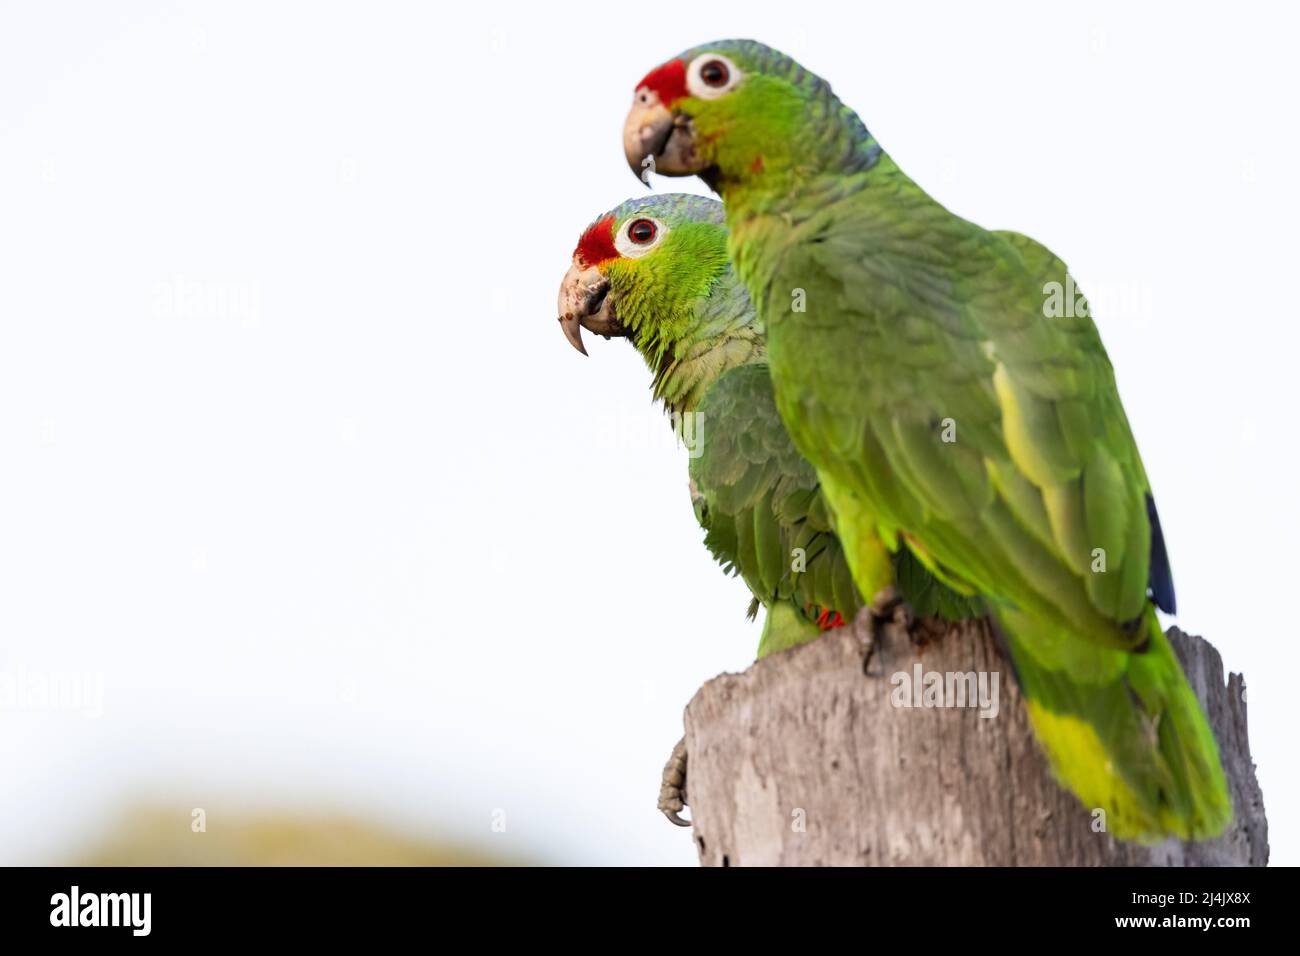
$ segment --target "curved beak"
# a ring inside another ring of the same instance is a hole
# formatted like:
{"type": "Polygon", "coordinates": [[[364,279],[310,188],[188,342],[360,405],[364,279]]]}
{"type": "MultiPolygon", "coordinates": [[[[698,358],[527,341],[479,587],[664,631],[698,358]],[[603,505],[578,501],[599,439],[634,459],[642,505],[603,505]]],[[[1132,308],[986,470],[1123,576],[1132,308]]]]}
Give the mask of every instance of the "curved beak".
{"type": "Polygon", "coordinates": [[[661,103],[657,93],[643,89],[639,90],[626,120],[623,135],[625,157],[635,176],[648,186],[650,171],[672,176],[685,176],[699,173],[705,167],[696,150],[694,128],[690,117],[683,113],[671,110],[661,103]]]}
{"type": "Polygon", "coordinates": [[[582,327],[606,338],[627,334],[614,312],[614,303],[609,295],[610,281],[595,267],[585,267],[574,260],[562,282],[557,303],[560,324],[566,338],[572,346],[583,354],[587,354],[581,335],[582,327]]]}

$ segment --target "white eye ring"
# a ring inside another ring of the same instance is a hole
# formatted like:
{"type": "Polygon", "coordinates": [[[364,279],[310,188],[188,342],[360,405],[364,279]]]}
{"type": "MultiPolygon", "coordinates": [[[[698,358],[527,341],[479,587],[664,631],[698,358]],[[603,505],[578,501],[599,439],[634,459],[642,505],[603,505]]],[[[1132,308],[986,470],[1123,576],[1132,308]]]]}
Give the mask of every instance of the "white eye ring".
{"type": "Polygon", "coordinates": [[[734,89],[742,78],[742,72],[725,56],[715,53],[705,53],[696,57],[687,68],[686,75],[687,88],[691,95],[701,99],[709,100],[718,98],[734,89]],[[716,62],[722,64],[728,73],[723,85],[714,86],[705,82],[702,75],[704,66],[716,62]]]}
{"type": "Polygon", "coordinates": [[[633,215],[618,229],[614,239],[615,249],[625,258],[637,258],[643,256],[658,246],[670,230],[663,222],[653,217],[644,215],[633,215]],[[653,229],[653,234],[650,239],[644,242],[635,241],[630,234],[632,226],[641,223],[649,223],[653,229]]]}

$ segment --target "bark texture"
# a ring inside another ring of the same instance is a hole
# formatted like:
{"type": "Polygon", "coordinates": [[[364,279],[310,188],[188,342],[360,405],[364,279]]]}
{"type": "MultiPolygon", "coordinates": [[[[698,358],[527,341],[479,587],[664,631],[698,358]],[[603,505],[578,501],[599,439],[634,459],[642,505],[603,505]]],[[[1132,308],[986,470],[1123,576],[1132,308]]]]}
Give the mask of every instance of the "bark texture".
{"type": "Polygon", "coordinates": [[[885,637],[873,648],[867,675],[862,667],[868,648],[853,628],[843,628],[813,642],[759,662],[742,674],[725,674],[705,683],[686,708],[687,787],[697,849],[703,865],[1265,865],[1268,856],[1266,819],[1247,739],[1246,698],[1242,675],[1232,674],[1225,684],[1220,656],[1206,641],[1171,628],[1169,635],[1216,733],[1234,802],[1234,822],[1220,839],[1193,845],[1171,840],[1150,848],[1121,842],[1098,830],[1094,815],[1055,782],[1035,742],[1011,673],[986,623],[972,621],[918,647],[905,637],[885,637]],[[925,673],[985,672],[990,693],[997,673],[997,716],[980,717],[980,707],[899,707],[890,702],[899,671],[915,676],[918,662],[925,673]]]}

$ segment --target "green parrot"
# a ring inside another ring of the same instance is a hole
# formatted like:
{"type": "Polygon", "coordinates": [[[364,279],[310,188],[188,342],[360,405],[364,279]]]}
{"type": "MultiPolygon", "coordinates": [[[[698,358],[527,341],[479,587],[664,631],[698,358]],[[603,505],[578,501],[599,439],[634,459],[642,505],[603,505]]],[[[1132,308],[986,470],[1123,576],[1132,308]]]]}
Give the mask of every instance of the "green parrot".
{"type": "MultiPolygon", "coordinates": [[[[628,338],[652,370],[652,397],[663,404],[678,435],[688,447],[691,499],[709,551],[727,572],[740,574],[753,596],[749,614],[766,611],[758,658],[816,638],[823,632],[853,619],[863,604],[836,536],[813,467],[798,454],[775,406],[763,334],[746,291],[729,264],[722,203],[703,197],[670,193],[631,200],[596,218],[581,236],[559,293],[560,325],[571,344],[586,355],[580,330],[628,338]]],[[[893,556],[893,572],[916,614],[951,622],[983,613],[978,603],[943,586],[904,549],[893,556]]]]}
{"type": "Polygon", "coordinates": [[[1231,804],[1212,732],[1159,624],[1155,609],[1175,611],[1172,577],[1151,490],[1097,329],[1063,262],[1040,244],[1017,233],[988,231],[949,212],[904,174],[828,84],[781,53],[752,41],[728,40],[696,47],[656,67],[638,84],[624,130],[625,155],[636,174],[698,175],[725,200],[730,256],[764,326],[776,404],[800,454],[812,462],[855,581],[875,613],[897,603],[896,555],[907,551],[953,590],[982,598],[1008,648],[1033,726],[1057,776],[1090,809],[1104,811],[1107,832],[1130,840],[1203,839],[1221,834],[1231,817],[1231,804]]]}

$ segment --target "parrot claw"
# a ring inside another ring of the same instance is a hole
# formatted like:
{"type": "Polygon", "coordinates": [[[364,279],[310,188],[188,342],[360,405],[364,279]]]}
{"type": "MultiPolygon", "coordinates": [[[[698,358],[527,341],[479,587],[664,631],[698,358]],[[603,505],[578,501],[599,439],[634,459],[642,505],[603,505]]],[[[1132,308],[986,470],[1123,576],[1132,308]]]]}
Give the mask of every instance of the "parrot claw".
{"type": "Polygon", "coordinates": [[[852,625],[854,631],[862,640],[866,648],[863,661],[863,672],[869,676],[883,676],[883,670],[877,674],[870,669],[872,660],[882,646],[904,639],[911,640],[916,621],[912,608],[903,598],[897,587],[891,584],[877,593],[870,603],[860,609],[852,625]]]}
{"type": "Polygon", "coordinates": [[[679,827],[691,827],[693,822],[680,816],[680,811],[688,805],[686,789],[687,757],[686,746],[684,736],[674,747],[663,771],[658,808],[670,822],[679,827]]]}

